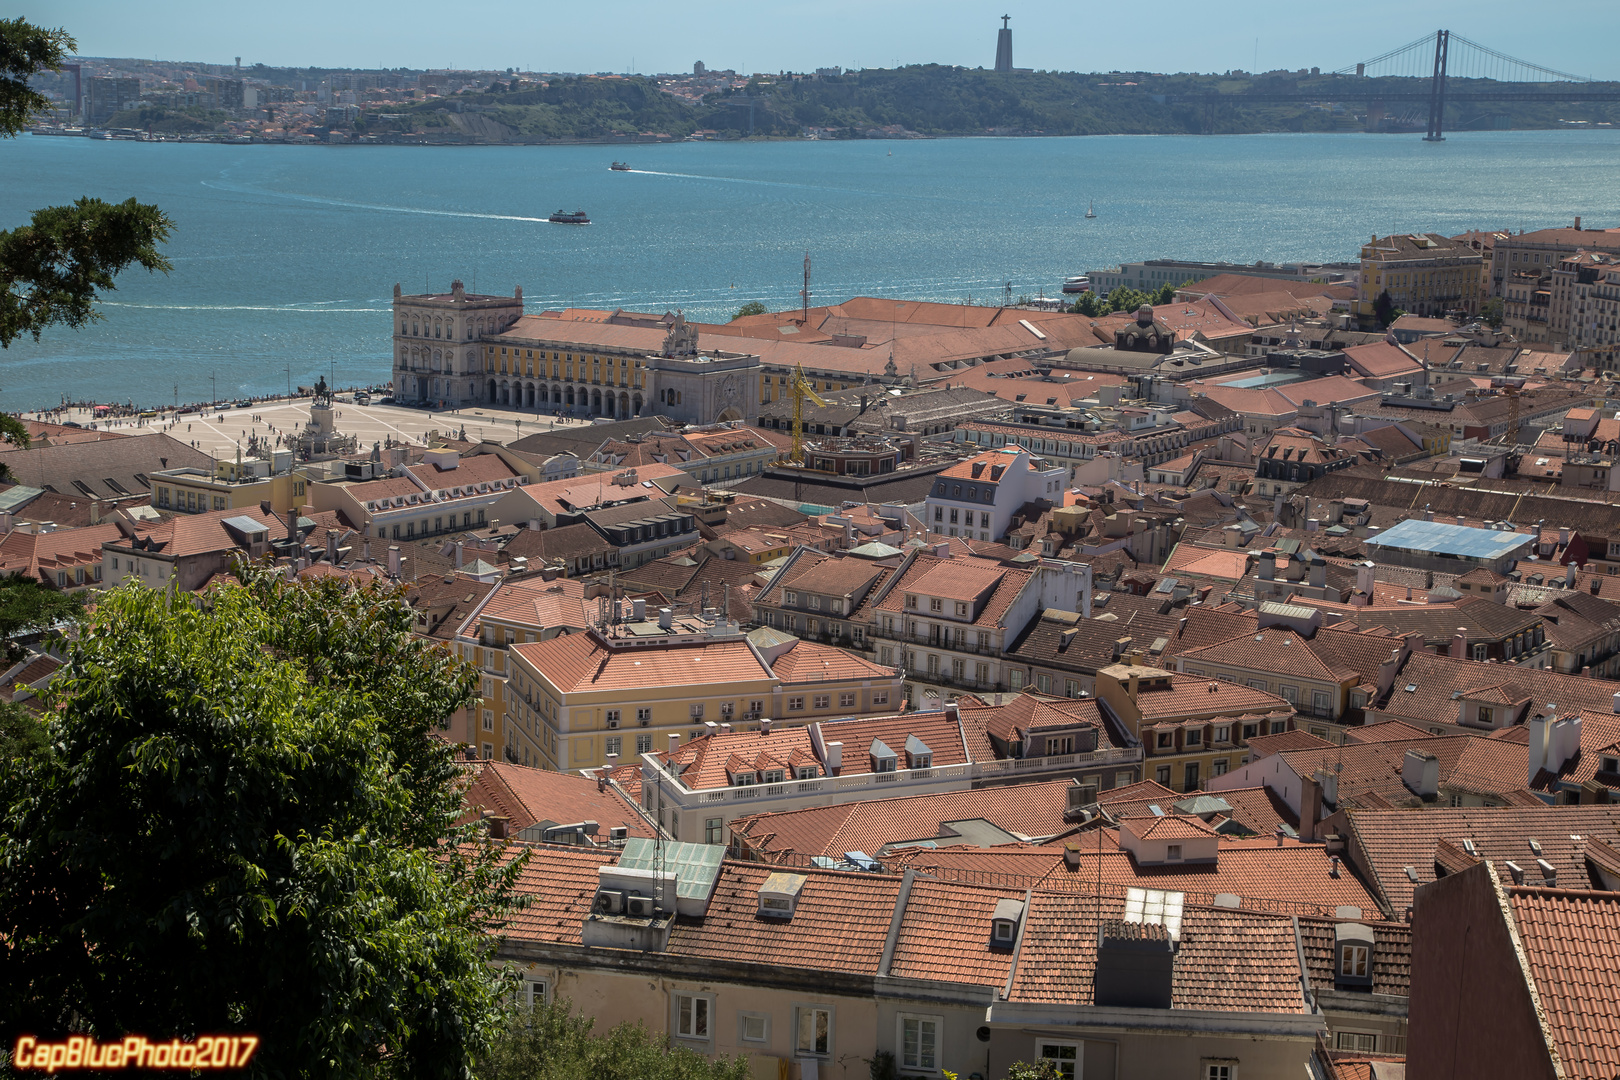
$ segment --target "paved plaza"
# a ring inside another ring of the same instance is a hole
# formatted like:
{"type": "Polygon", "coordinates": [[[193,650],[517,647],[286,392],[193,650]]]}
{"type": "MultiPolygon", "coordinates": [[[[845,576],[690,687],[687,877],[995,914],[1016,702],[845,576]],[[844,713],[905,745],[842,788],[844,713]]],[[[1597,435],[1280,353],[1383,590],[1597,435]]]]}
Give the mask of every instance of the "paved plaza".
{"type": "MultiPolygon", "coordinates": [[[[374,443],[402,442],[420,445],[433,433],[454,439],[464,433],[470,441],[493,440],[504,444],[536,432],[590,425],[588,420],[477,406],[443,412],[393,405],[358,406],[351,403],[336,402],[336,427],[341,433],[354,435],[367,454],[374,443]]],[[[24,414],[26,419],[69,421],[132,434],[158,430],[218,457],[232,457],[256,435],[273,443],[302,429],[309,418],[310,398],[285,401],[265,401],[249,407],[184,414],[175,419],[166,413],[155,419],[124,418],[93,420],[88,408],[24,414]]]]}

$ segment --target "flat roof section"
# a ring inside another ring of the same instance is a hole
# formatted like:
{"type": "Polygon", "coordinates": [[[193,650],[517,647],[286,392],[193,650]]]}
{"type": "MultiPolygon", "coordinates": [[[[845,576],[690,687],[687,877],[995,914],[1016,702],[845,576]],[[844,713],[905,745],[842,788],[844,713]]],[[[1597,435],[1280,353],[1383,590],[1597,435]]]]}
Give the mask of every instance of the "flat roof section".
{"type": "Polygon", "coordinates": [[[1534,541],[1533,534],[1485,529],[1410,518],[1364,541],[1364,545],[1411,551],[1427,552],[1488,561],[1506,557],[1534,541]]]}

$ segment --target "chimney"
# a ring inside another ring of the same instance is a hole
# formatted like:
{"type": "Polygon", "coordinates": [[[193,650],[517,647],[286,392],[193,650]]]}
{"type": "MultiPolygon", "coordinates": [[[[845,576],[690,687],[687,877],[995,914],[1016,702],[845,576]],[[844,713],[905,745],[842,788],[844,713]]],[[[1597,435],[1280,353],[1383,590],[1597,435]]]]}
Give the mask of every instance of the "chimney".
{"type": "Polygon", "coordinates": [[[646,617],[646,600],[643,598],[637,598],[632,600],[632,616],[635,621],[644,621],[646,617]]]}
{"type": "Polygon", "coordinates": [[[668,734],[668,751],[670,755],[674,755],[678,751],[681,737],[679,732],[672,732],[668,734]]]}
{"type": "Polygon", "coordinates": [[[337,560],[337,536],[334,530],[328,529],[326,533],[326,557],[329,564],[335,564],[337,560]]]}
{"type": "Polygon", "coordinates": [[[1274,831],[1275,846],[1279,848],[1284,846],[1286,838],[1286,834],[1283,826],[1279,824],[1274,831]]]}
{"type": "Polygon", "coordinates": [[[1322,788],[1316,777],[1308,775],[1302,778],[1301,788],[1298,835],[1303,840],[1309,841],[1314,839],[1315,826],[1321,817],[1322,805],[1322,788]]]}
{"type": "Polygon", "coordinates": [[[606,791],[607,781],[607,769],[596,771],[595,778],[598,792],[602,793],[606,791]]]}
{"type": "Polygon", "coordinates": [[[1402,778],[1405,786],[1421,799],[1432,799],[1438,796],[1439,763],[1436,755],[1417,749],[1408,749],[1403,760],[1402,778]]]}
{"type": "Polygon", "coordinates": [[[1560,546],[1566,546],[1569,542],[1571,530],[1567,527],[1561,527],[1559,530],[1559,542],[1560,546]]]}
{"type": "Polygon", "coordinates": [[[1466,526],[1466,520],[1464,515],[1460,514],[1456,516],[1456,524],[1459,526],[1466,526]]]}
{"type": "Polygon", "coordinates": [[[388,574],[391,578],[398,579],[401,575],[401,557],[400,548],[396,545],[391,545],[388,550],[388,574]]]}
{"type": "Polygon", "coordinates": [[[1079,843],[1073,841],[1064,844],[1064,858],[1065,866],[1070,869],[1076,869],[1079,865],[1082,848],[1079,843]]]}
{"type": "Polygon", "coordinates": [[[1551,772],[1558,772],[1575,758],[1579,752],[1582,727],[1582,717],[1577,713],[1554,722],[1550,727],[1550,737],[1549,748],[1545,766],[1551,772]]]}
{"type": "Polygon", "coordinates": [[[1576,574],[1577,570],[1577,564],[1573,561],[1567,564],[1564,586],[1566,589],[1571,588],[1575,585],[1576,574]]]}
{"type": "Polygon", "coordinates": [[[457,541],[454,545],[454,550],[455,568],[458,570],[462,569],[464,560],[463,545],[462,541],[457,541]]]}
{"type": "Polygon", "coordinates": [[[1336,808],[1338,803],[1337,790],[1338,773],[1324,769],[1317,772],[1316,778],[1321,787],[1323,806],[1331,806],[1336,808]]]}
{"type": "Polygon", "coordinates": [[[1456,659],[1466,659],[1466,627],[1458,627],[1450,643],[1449,655],[1456,659]]]}
{"type": "Polygon", "coordinates": [[[765,717],[760,719],[760,732],[762,736],[769,736],[772,728],[772,718],[765,717]]]}
{"type": "Polygon", "coordinates": [[[1273,581],[1275,577],[1275,552],[1271,548],[1259,552],[1258,566],[1259,580],[1264,581],[1273,581]]]}
{"type": "Polygon", "coordinates": [[[1326,584],[1325,578],[1326,568],[1326,562],[1320,555],[1315,554],[1309,563],[1308,584],[1313,587],[1323,588],[1326,584]]]}
{"type": "Polygon", "coordinates": [[[837,776],[840,772],[842,763],[843,742],[839,741],[833,741],[825,744],[825,758],[828,774],[837,776]]]}
{"type": "Polygon", "coordinates": [[[673,613],[671,608],[667,607],[663,607],[659,608],[658,624],[661,629],[670,630],[673,628],[673,613]]]}
{"type": "Polygon", "coordinates": [[[719,724],[719,732],[723,734],[730,734],[732,730],[732,726],[730,722],[723,722],[719,724]]]}
{"type": "Polygon", "coordinates": [[[1127,655],[1132,644],[1133,638],[1129,636],[1125,636],[1115,640],[1113,651],[1115,661],[1119,660],[1127,655]]]}
{"type": "Polygon", "coordinates": [[[1578,214],[1574,219],[1574,228],[1576,231],[1580,231],[1582,227],[1582,218],[1578,214]]]}
{"type": "Polygon", "coordinates": [[[1318,531],[1320,524],[1319,518],[1312,517],[1306,519],[1305,530],[1308,533],[1314,533],[1318,531]]]}
{"type": "MultiPolygon", "coordinates": [[[[1528,780],[1532,784],[1541,770],[1546,765],[1550,747],[1550,730],[1553,718],[1546,715],[1536,715],[1531,717],[1527,724],[1529,734],[1528,753],[1528,780]]],[[[1620,692],[1615,697],[1615,710],[1620,713],[1620,692]]]]}
{"type": "Polygon", "coordinates": [[[1375,574],[1375,565],[1370,561],[1357,564],[1356,589],[1370,598],[1374,592],[1375,574]]]}
{"type": "Polygon", "coordinates": [[[486,826],[489,836],[494,839],[506,839],[508,834],[509,817],[501,815],[490,815],[485,818],[486,826]]]}

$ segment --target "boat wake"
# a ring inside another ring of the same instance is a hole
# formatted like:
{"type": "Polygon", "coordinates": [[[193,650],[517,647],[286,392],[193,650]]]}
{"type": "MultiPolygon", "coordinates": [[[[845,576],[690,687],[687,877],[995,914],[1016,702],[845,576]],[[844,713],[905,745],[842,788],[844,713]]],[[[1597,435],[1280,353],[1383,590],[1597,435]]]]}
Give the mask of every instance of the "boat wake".
{"type": "Polygon", "coordinates": [[[548,219],[543,217],[434,209],[359,202],[304,194],[281,192],[241,185],[222,184],[210,181],[201,181],[202,185],[219,190],[284,199],[284,200],[387,213],[535,223],[548,223],[548,219]]]}

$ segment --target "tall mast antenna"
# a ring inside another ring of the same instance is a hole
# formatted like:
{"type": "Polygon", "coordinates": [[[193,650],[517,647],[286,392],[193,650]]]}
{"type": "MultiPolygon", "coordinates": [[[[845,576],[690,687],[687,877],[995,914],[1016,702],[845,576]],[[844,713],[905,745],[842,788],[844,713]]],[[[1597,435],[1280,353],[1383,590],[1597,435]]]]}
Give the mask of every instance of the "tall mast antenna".
{"type": "Polygon", "coordinates": [[[811,273],[811,258],[808,249],[805,254],[803,276],[804,282],[801,294],[802,307],[801,318],[801,325],[808,325],[808,303],[811,293],[810,287],[811,273]]]}

